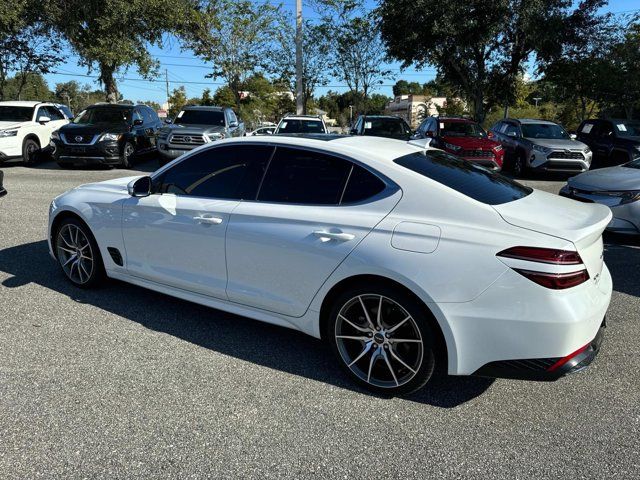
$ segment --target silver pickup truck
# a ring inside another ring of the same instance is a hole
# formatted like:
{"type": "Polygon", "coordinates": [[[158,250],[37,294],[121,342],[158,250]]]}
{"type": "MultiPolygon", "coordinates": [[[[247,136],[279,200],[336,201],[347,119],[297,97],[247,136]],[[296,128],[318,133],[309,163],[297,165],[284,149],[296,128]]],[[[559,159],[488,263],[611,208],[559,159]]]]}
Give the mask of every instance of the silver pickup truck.
{"type": "Polygon", "coordinates": [[[185,106],[178,114],[172,122],[159,130],[157,138],[157,148],[160,155],[160,164],[163,165],[185,153],[201,145],[221,139],[245,135],[245,127],[243,122],[239,120],[233,110],[227,107],[203,106],[185,106]]]}

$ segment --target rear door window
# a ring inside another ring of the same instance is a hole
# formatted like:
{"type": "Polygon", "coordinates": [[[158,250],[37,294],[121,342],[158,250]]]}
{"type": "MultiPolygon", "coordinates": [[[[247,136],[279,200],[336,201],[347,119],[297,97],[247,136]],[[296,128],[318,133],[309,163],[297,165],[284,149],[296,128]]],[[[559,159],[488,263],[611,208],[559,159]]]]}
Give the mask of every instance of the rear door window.
{"type": "Polygon", "coordinates": [[[342,204],[357,203],[372,198],[384,190],[386,186],[384,182],[375,175],[359,165],[353,164],[353,168],[350,175],[340,203],[342,204]]]}
{"type": "Polygon", "coordinates": [[[480,202],[491,205],[497,205],[507,203],[525,197],[531,193],[532,189],[524,186],[502,175],[490,171],[442,151],[430,150],[423,153],[418,152],[398,158],[393,162],[459,192],[480,202]]]}
{"type": "Polygon", "coordinates": [[[351,162],[329,155],[307,150],[282,147],[278,147],[274,155],[264,179],[257,199],[266,202],[277,202],[299,204],[332,205],[339,204],[352,166],[351,162]]]}

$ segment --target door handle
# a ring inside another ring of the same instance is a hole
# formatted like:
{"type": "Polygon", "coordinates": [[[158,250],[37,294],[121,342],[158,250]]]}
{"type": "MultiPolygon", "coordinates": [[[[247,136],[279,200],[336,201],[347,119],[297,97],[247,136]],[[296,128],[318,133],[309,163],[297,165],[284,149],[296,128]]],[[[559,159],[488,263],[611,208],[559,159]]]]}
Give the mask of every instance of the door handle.
{"type": "Polygon", "coordinates": [[[355,235],[347,233],[330,232],[324,231],[314,231],[313,234],[321,239],[335,240],[342,241],[349,241],[354,239],[355,235]]]}
{"type": "Polygon", "coordinates": [[[219,217],[212,217],[196,216],[192,218],[199,223],[204,224],[210,224],[217,225],[222,223],[223,219],[219,217]]]}

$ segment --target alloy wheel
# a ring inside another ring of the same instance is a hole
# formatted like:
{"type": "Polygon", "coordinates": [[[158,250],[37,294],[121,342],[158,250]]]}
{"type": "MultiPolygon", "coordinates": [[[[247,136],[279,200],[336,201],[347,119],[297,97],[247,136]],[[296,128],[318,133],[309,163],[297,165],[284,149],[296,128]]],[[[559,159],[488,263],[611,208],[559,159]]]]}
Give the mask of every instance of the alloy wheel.
{"type": "Polygon", "coordinates": [[[353,374],[370,385],[381,388],[397,388],[409,382],[418,372],[422,364],[424,353],[424,343],[417,323],[404,307],[394,300],[380,294],[363,294],[355,297],[346,302],[338,314],[335,325],[335,338],[338,351],[342,359],[353,374]]]}
{"type": "Polygon", "coordinates": [[[67,276],[74,282],[78,284],[84,284],[90,280],[94,269],[94,260],[92,248],[88,238],[80,228],[73,224],[65,224],[58,233],[56,244],[59,262],[67,276]]]}

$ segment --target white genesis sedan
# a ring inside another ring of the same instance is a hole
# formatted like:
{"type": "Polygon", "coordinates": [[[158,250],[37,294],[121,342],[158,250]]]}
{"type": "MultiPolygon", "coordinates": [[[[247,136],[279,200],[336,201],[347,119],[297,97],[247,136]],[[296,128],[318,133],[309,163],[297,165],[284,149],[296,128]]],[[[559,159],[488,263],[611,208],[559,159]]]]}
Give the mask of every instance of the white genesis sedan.
{"type": "Polygon", "coordinates": [[[394,139],[324,135],[255,137],[224,140],[194,150],[148,176],[124,178],[80,186],[54,199],[49,214],[49,250],[71,282],[79,287],[93,287],[107,276],[211,307],[298,330],[329,342],[340,365],[356,382],[379,393],[400,394],[418,389],[430,380],[436,364],[449,374],[551,380],[586,367],[598,353],[612,290],[611,276],[603,261],[602,233],[612,217],[607,206],[581,203],[529,188],[436,149],[394,139]]]}

